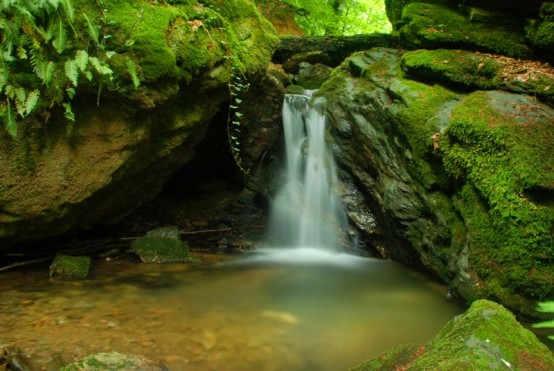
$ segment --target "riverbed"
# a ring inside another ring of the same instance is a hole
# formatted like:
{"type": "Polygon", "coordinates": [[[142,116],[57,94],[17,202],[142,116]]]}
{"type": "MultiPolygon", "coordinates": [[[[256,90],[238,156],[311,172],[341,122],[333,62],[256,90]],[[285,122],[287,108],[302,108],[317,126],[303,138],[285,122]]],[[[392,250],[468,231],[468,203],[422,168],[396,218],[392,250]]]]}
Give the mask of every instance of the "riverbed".
{"type": "Polygon", "coordinates": [[[199,256],[206,264],[146,264],[129,260],[95,260],[89,279],[71,282],[48,280],[47,267],[0,273],[1,316],[0,343],[17,347],[33,370],[56,370],[91,353],[114,351],[143,355],[160,361],[173,370],[345,370],[379,354],[392,346],[413,342],[422,343],[432,338],[446,322],[464,310],[446,298],[447,288],[424,275],[391,261],[327,253],[321,254],[305,248],[299,256],[284,249],[276,254],[256,253],[243,256],[199,256]]]}

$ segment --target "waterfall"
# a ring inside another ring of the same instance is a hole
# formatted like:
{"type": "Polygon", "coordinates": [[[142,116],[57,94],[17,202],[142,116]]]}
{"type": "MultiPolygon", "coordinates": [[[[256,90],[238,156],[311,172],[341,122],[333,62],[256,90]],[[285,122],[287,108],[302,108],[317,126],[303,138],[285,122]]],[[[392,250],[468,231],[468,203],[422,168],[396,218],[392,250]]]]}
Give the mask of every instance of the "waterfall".
{"type": "Polygon", "coordinates": [[[321,97],[311,99],[311,95],[290,95],[285,96],[282,110],[284,131],[286,163],[282,184],[273,201],[271,219],[271,231],[276,243],[281,246],[292,247],[313,247],[337,251],[344,242],[348,225],[341,201],[336,193],[337,180],[334,160],[325,142],[325,127],[326,117],[324,111],[325,99],[321,97]]]}

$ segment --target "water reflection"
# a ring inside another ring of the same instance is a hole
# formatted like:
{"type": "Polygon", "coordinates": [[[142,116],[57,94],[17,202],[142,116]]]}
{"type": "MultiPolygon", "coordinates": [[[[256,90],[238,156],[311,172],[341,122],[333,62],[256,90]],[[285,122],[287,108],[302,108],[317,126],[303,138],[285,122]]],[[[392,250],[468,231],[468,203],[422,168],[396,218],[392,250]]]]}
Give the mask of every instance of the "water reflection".
{"type": "Polygon", "coordinates": [[[34,370],[57,370],[61,364],[71,362],[92,352],[112,350],[140,354],[160,360],[173,370],[334,370],[347,369],[395,345],[428,340],[461,309],[444,298],[445,288],[393,262],[344,255],[331,257],[317,254],[309,249],[301,249],[293,260],[289,254],[265,251],[207,267],[192,267],[184,265],[153,265],[128,262],[96,263],[91,279],[78,283],[49,282],[44,271],[14,272],[0,275],[0,314],[3,324],[0,334],[0,342],[18,346],[29,358],[34,370]]]}

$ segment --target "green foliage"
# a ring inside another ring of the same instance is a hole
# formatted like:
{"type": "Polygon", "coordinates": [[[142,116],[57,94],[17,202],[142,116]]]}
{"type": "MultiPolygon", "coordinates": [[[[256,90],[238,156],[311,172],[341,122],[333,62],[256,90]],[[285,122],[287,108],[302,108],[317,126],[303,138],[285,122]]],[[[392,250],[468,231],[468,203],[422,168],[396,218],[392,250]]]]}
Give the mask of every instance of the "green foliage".
{"type": "Polygon", "coordinates": [[[240,170],[247,174],[249,171],[243,168],[240,156],[241,148],[240,136],[241,130],[241,119],[244,115],[240,111],[240,106],[242,101],[239,97],[247,91],[251,85],[234,69],[235,73],[228,84],[231,100],[229,109],[227,126],[228,132],[228,139],[233,157],[240,170]]]}
{"type": "MultiPolygon", "coordinates": [[[[94,9],[86,8],[87,14],[83,12],[78,17],[75,12],[74,0],[32,0],[12,1],[6,0],[0,3],[0,29],[3,35],[0,41],[0,116],[7,132],[13,137],[17,136],[19,125],[16,118],[24,119],[37,110],[44,110],[60,107],[68,121],[74,121],[75,117],[71,105],[71,101],[77,92],[76,88],[84,81],[90,85],[107,86],[116,89],[120,84],[114,84],[115,76],[109,61],[117,52],[107,49],[107,41],[110,37],[109,28],[116,25],[106,19],[102,0],[97,1],[96,15],[94,9]],[[95,46],[97,50],[90,50],[90,46],[95,46]]],[[[138,87],[138,76],[134,65],[132,78],[134,87],[138,87]]]]}
{"type": "MultiPolygon", "coordinates": [[[[554,301],[545,301],[547,302],[542,302],[538,304],[537,310],[541,312],[550,313],[554,314],[554,301]]],[[[533,325],[533,327],[538,328],[550,328],[554,329],[554,318],[553,320],[549,320],[537,323],[533,325]]],[[[549,335],[548,338],[554,340],[554,335],[549,335]]]]}
{"type": "Polygon", "coordinates": [[[284,2],[295,8],[296,21],[307,35],[348,35],[378,32],[389,32],[391,27],[386,14],[384,0],[285,0],[284,2]]]}

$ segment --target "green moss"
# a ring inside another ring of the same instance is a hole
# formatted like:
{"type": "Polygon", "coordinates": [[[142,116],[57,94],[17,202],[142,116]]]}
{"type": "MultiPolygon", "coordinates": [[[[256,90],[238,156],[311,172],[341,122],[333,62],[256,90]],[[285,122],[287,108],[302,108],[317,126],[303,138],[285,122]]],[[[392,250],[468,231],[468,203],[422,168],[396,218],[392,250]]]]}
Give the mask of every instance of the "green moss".
{"type": "MultiPolygon", "coordinates": [[[[451,121],[446,131],[446,139],[444,145],[444,164],[450,174],[468,184],[461,190],[461,201],[457,205],[466,223],[470,247],[470,266],[481,278],[499,283],[486,288],[491,296],[509,300],[509,294],[496,289],[500,287],[506,288],[514,294],[529,298],[544,299],[554,294],[552,283],[554,276],[554,243],[552,232],[554,225],[554,210],[550,204],[527,196],[527,190],[539,189],[552,190],[554,182],[554,170],[550,155],[554,152],[553,123],[547,118],[526,119],[524,124],[519,122],[516,115],[500,111],[491,103],[504,97],[498,93],[476,92],[464,99],[453,111],[451,121]]],[[[519,107],[529,111],[531,107],[519,107]]]]}
{"type": "Polygon", "coordinates": [[[435,369],[446,370],[484,370],[499,369],[548,370],[554,368],[554,358],[548,348],[537,339],[535,335],[518,323],[513,314],[500,305],[490,301],[480,300],[473,303],[468,311],[452,320],[428,343],[418,347],[414,345],[396,348],[383,354],[374,360],[360,366],[355,370],[383,370],[396,369],[419,370],[435,369]]]}
{"type": "Polygon", "coordinates": [[[188,246],[180,240],[179,231],[177,227],[163,227],[148,232],[146,236],[137,239],[132,243],[131,248],[141,259],[143,262],[154,263],[185,262],[188,254],[188,246]]]}
{"type": "Polygon", "coordinates": [[[457,83],[464,86],[471,87],[491,88],[494,87],[493,79],[499,71],[502,64],[496,60],[488,59],[482,55],[460,50],[452,50],[441,49],[437,50],[421,50],[405,53],[402,57],[402,68],[411,75],[431,80],[444,81],[448,83],[457,83]]]}
{"type": "Polygon", "coordinates": [[[50,267],[50,271],[49,275],[51,278],[72,279],[79,279],[86,278],[89,273],[91,261],[91,258],[87,256],[70,256],[62,254],[57,254],[50,267]]]}
{"type": "Polygon", "coordinates": [[[542,66],[540,62],[522,61],[506,57],[502,57],[459,50],[437,49],[439,50],[419,50],[405,53],[402,58],[402,67],[410,76],[427,81],[439,81],[447,84],[471,88],[492,89],[529,93],[548,99],[554,99],[554,80],[551,70],[542,66]],[[522,71],[517,74],[513,71],[522,71]]]}
{"type": "Polygon", "coordinates": [[[472,22],[457,10],[436,4],[412,3],[403,8],[402,19],[403,25],[400,30],[400,37],[413,47],[436,48],[444,47],[449,48],[465,48],[498,53],[518,57],[531,57],[531,51],[525,44],[522,28],[518,25],[510,25],[494,23],[484,23],[472,22]]]}

